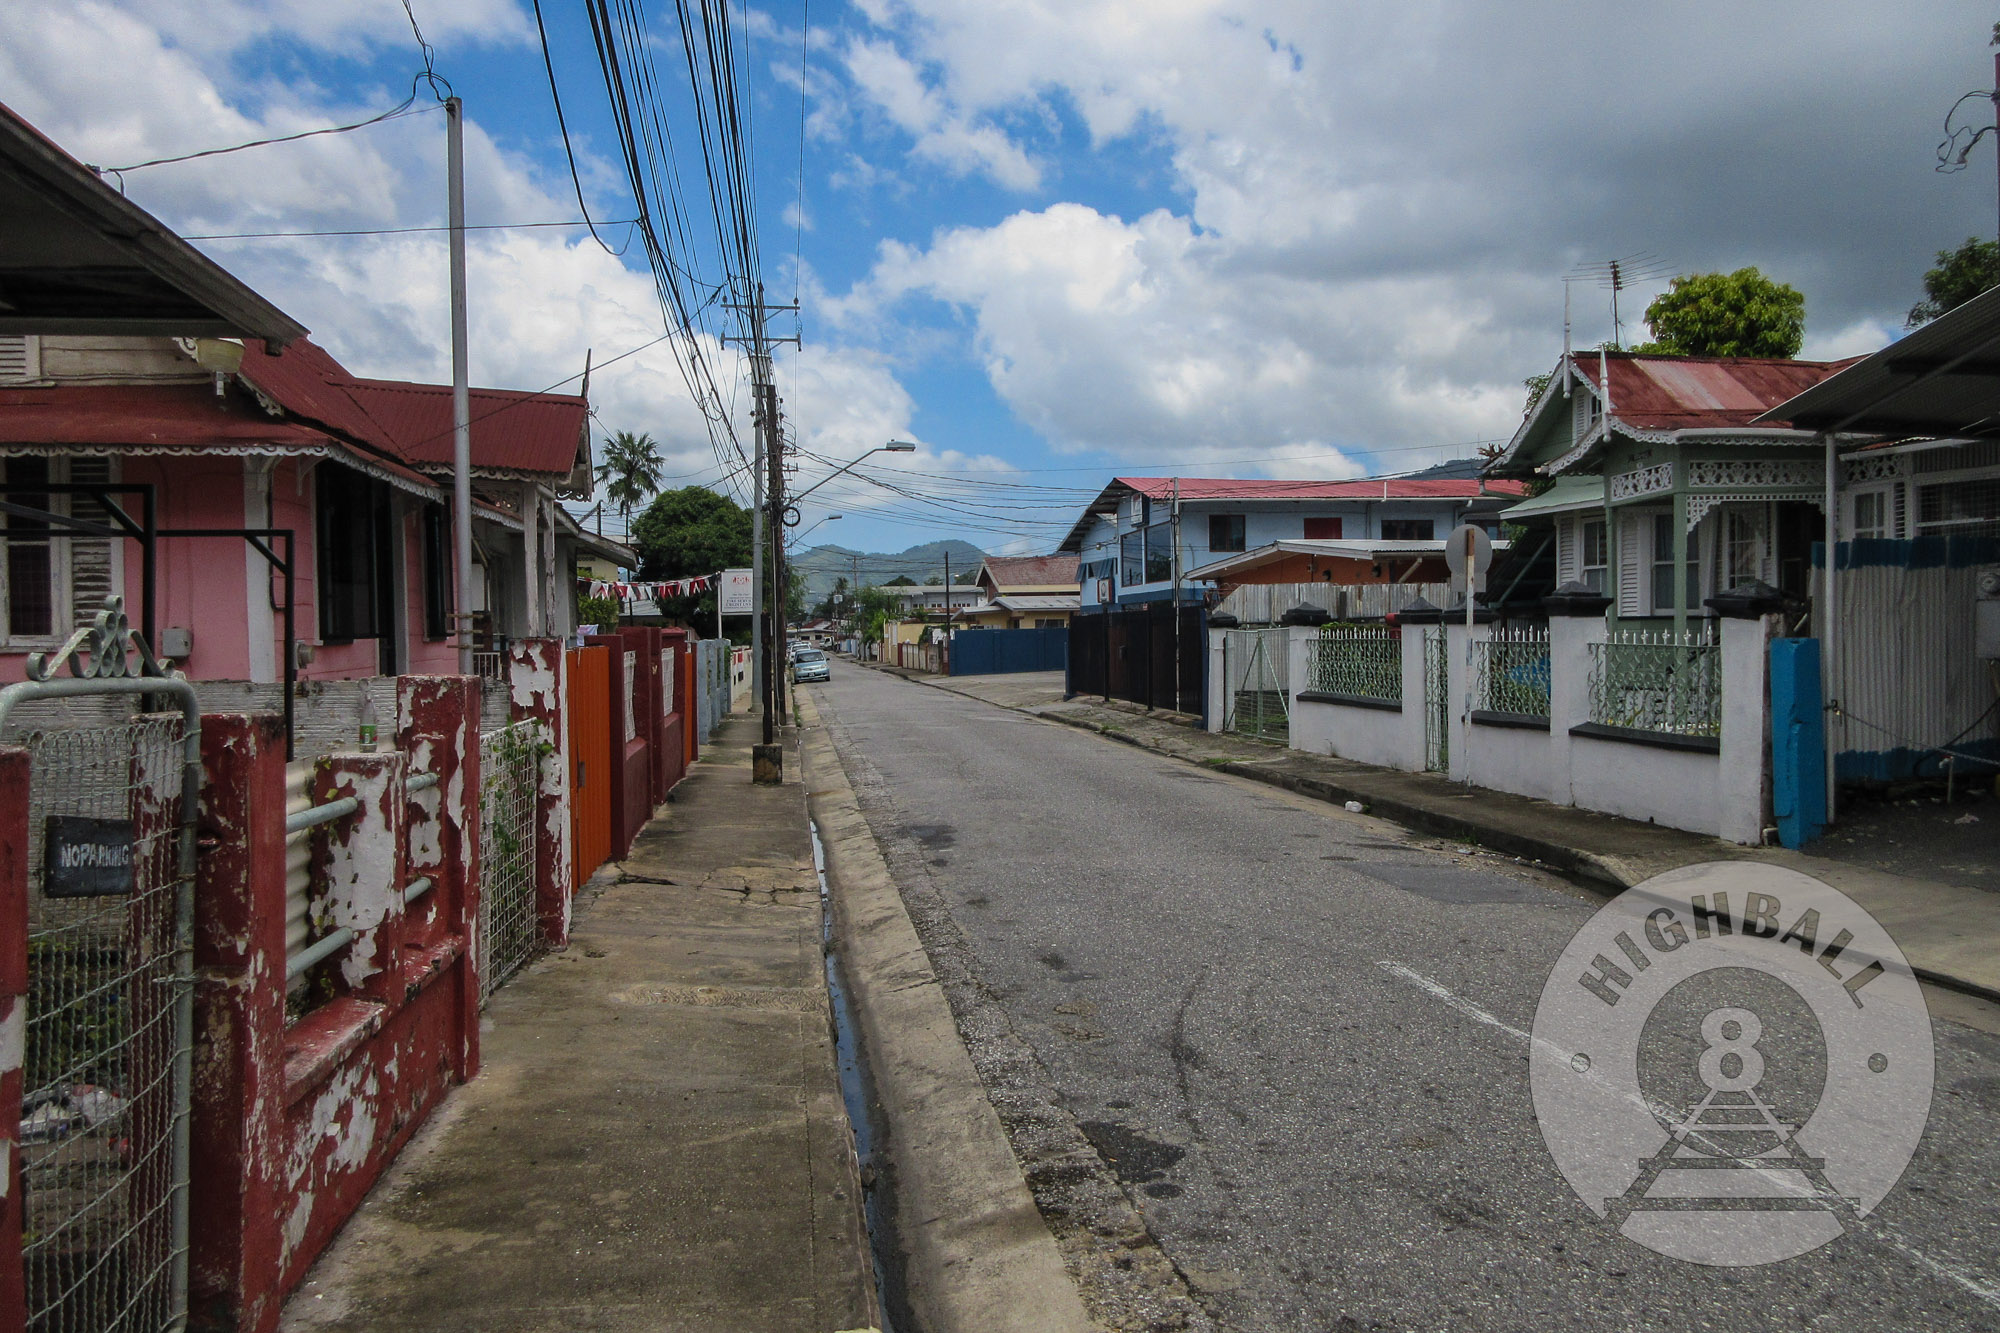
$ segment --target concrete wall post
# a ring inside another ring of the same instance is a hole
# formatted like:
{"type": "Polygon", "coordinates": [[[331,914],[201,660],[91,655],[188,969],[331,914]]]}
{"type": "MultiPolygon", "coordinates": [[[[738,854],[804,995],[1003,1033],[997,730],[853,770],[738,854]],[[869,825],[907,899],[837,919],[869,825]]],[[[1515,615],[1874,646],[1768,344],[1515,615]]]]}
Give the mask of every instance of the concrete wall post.
{"type": "Polygon", "coordinates": [[[1402,671],[1402,704],[1400,719],[1399,767],[1406,771],[1424,772],[1427,764],[1426,718],[1429,706],[1426,689],[1426,638],[1430,627],[1420,624],[1402,626],[1399,631],[1402,671]]]}
{"type": "Polygon", "coordinates": [[[1208,652],[1206,729],[1212,733],[1222,733],[1227,714],[1226,645],[1228,630],[1211,628],[1209,632],[1208,652]]]}
{"type": "Polygon", "coordinates": [[[1721,619],[1721,657],[1722,719],[1721,723],[1718,808],[1720,837],[1739,844],[1759,845],[1770,822],[1768,646],[1775,616],[1721,619]]]}
{"type": "Polygon", "coordinates": [[[197,868],[194,948],[195,1002],[190,1198],[190,1323],[196,1329],[256,1328],[273,1318],[280,1259],[276,1226],[283,1187],[279,1152],[285,1140],[285,748],[282,722],[275,714],[204,716],[202,742],[204,781],[199,831],[204,850],[197,868]]]}
{"type": "Polygon", "coordinates": [[[1574,804],[1572,728],[1591,721],[1590,676],[1592,664],[1591,646],[1607,641],[1609,630],[1601,607],[1595,611],[1572,614],[1552,613],[1549,620],[1551,681],[1550,685],[1549,771],[1551,799],[1563,804],[1574,804]]]}
{"type": "MultiPolygon", "coordinates": [[[[451,938],[459,938],[454,981],[460,1030],[453,1045],[453,1074],[461,1081],[472,1078],[478,1070],[480,975],[486,960],[478,958],[479,862],[482,811],[479,736],[481,688],[477,678],[462,676],[406,676],[398,679],[397,748],[408,756],[411,773],[436,773],[436,787],[410,794],[404,811],[406,858],[399,890],[416,877],[430,877],[434,887],[403,915],[399,946],[409,955],[426,959],[448,956],[451,938]]],[[[398,954],[399,971],[418,965],[411,958],[398,954]]],[[[405,975],[405,988],[420,978],[405,975]]]]}

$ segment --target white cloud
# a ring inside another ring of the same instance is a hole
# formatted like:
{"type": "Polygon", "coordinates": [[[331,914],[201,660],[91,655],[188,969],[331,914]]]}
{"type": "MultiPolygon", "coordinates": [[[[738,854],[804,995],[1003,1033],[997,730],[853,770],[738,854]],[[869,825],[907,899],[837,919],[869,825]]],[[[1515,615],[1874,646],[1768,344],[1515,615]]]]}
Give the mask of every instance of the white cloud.
{"type": "Polygon", "coordinates": [[[1040,184],[1041,170],[996,125],[979,123],[960,112],[926,85],[919,70],[887,42],[856,40],[849,43],[842,60],[853,82],[897,125],[914,137],[913,156],[938,164],[959,175],[984,174],[1007,189],[1030,190],[1040,184]]]}

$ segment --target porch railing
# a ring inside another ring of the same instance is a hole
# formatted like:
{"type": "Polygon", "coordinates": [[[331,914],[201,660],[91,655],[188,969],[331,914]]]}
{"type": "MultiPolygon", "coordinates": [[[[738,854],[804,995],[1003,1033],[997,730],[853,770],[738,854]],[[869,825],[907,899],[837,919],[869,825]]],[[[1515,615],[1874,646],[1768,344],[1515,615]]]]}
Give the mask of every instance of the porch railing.
{"type": "Polygon", "coordinates": [[[1591,645],[1590,699],[1592,721],[1604,725],[1687,736],[1720,737],[1722,709],[1721,648],[1710,623],[1677,638],[1671,629],[1617,629],[1603,643],[1591,645]]]}
{"type": "MultiPolygon", "coordinates": [[[[288,950],[286,976],[288,983],[353,943],[359,933],[354,928],[341,926],[295,950],[288,950]]],[[[316,827],[337,821],[358,812],[361,806],[358,798],[349,796],[290,811],[285,818],[287,839],[316,827]]],[[[420,900],[435,887],[430,876],[416,877],[403,886],[401,894],[405,909],[420,900]]],[[[420,773],[410,777],[405,784],[406,794],[413,794],[437,787],[439,778],[436,773],[420,773]]]]}
{"type": "Polygon", "coordinates": [[[1398,704],[1402,703],[1402,650],[1399,632],[1390,626],[1358,625],[1327,626],[1307,644],[1305,688],[1309,691],[1369,699],[1398,704]]]}

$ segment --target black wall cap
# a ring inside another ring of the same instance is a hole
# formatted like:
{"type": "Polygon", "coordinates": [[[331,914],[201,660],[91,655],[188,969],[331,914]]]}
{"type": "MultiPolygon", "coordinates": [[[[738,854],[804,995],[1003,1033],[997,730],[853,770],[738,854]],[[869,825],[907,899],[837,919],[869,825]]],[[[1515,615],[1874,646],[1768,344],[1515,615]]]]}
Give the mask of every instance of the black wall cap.
{"type": "Polygon", "coordinates": [[[1226,629],[1238,627],[1241,623],[1238,617],[1233,614],[1225,612],[1216,612],[1209,615],[1206,621],[1210,629],[1226,629]]]}
{"type": "Polygon", "coordinates": [[[1317,626],[1329,623],[1332,619],[1331,613],[1323,607],[1302,603],[1286,611],[1281,617],[1281,623],[1288,626],[1317,626]]]}
{"type": "Polygon", "coordinates": [[[1543,606],[1551,616],[1601,616],[1612,603],[1613,599],[1590,588],[1587,584],[1573,580],[1558,587],[1553,594],[1543,599],[1543,606]]]}
{"type": "Polygon", "coordinates": [[[1705,600],[1704,605],[1725,618],[1754,619],[1786,610],[1798,601],[1762,581],[1755,581],[1726,590],[1705,600]]]}
{"type": "Polygon", "coordinates": [[[1391,624],[1438,624],[1443,618],[1443,611],[1423,597],[1419,596],[1400,610],[1394,612],[1384,618],[1391,624]]]}

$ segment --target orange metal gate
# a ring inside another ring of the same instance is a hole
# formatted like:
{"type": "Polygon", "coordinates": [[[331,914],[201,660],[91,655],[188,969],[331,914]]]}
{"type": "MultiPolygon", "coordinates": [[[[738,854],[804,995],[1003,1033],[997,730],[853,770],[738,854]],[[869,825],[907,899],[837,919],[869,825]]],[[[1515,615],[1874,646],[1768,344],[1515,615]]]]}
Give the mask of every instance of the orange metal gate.
{"type": "Polygon", "coordinates": [[[611,711],[612,653],[608,647],[595,646],[569,650],[569,739],[571,748],[570,801],[574,846],[574,884],[579,886],[611,855],[613,806],[611,711]]]}

